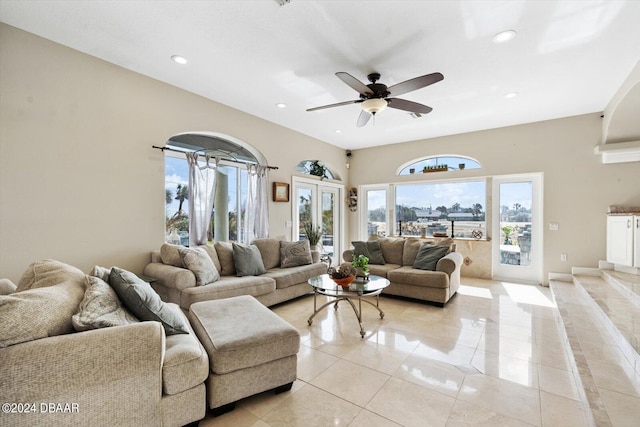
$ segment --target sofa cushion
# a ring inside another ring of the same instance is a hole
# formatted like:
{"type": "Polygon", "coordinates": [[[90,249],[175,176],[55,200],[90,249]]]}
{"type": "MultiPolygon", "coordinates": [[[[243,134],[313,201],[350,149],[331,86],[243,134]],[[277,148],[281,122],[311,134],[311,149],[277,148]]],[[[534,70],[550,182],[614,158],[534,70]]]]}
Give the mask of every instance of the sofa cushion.
{"type": "Polygon", "coordinates": [[[221,300],[201,302],[193,305],[189,313],[189,318],[197,335],[210,357],[210,370],[217,374],[223,374],[257,366],[282,358],[296,354],[299,349],[300,335],[298,330],[249,295],[221,300]]]}
{"type": "Polygon", "coordinates": [[[207,354],[194,333],[185,315],[182,311],[176,304],[168,303],[167,308],[178,316],[182,317],[190,332],[189,334],[182,334],[167,336],[166,339],[164,360],[162,366],[162,384],[164,394],[169,395],[177,394],[190,389],[204,382],[208,376],[209,370],[209,363],[207,354]]]}
{"type": "Polygon", "coordinates": [[[199,247],[191,248],[185,248],[179,248],[180,255],[185,266],[192,272],[193,272],[196,279],[196,286],[202,286],[214,282],[220,278],[220,275],[213,262],[210,256],[204,249],[199,247]]]}
{"type": "Polygon", "coordinates": [[[414,264],[416,256],[422,244],[425,243],[425,240],[417,238],[406,238],[403,249],[403,260],[402,265],[407,265],[411,266],[414,264]]]}
{"type": "Polygon", "coordinates": [[[162,261],[164,264],[171,265],[178,267],[184,267],[182,259],[179,252],[179,249],[184,247],[184,246],[165,243],[161,246],[160,251],[162,261]]]}
{"type": "Polygon", "coordinates": [[[185,333],[189,332],[183,318],[175,315],[166,305],[148,283],[144,281],[132,273],[117,267],[112,267],[110,277],[110,284],[113,288],[125,307],[135,316],[142,321],[159,321],[163,326],[167,335],[185,333]]]}
{"type": "Polygon", "coordinates": [[[85,292],[86,283],[83,285],[71,279],[55,285],[19,291],[7,296],[0,296],[0,347],[4,347],[47,337],[61,335],[73,332],[73,326],[71,320],[72,315],[76,312],[85,292]]]}
{"type": "Polygon", "coordinates": [[[201,245],[197,247],[204,249],[207,254],[208,254],[215,266],[217,271],[220,272],[221,270],[221,264],[219,258],[215,249],[214,246],[205,244],[206,245],[201,245]]]}
{"type": "Polygon", "coordinates": [[[82,287],[86,287],[86,283],[85,274],[77,268],[59,261],[48,259],[37,261],[30,264],[18,283],[16,291],[18,292],[30,289],[50,286],[65,282],[70,280],[75,282],[82,287]]]}
{"type": "Polygon", "coordinates": [[[389,271],[387,278],[389,279],[391,283],[398,283],[408,285],[420,286],[445,289],[449,287],[449,277],[446,273],[439,271],[422,270],[413,268],[409,266],[403,266],[397,269],[389,271]]]}
{"type": "Polygon", "coordinates": [[[370,274],[388,278],[388,273],[402,266],[398,264],[393,264],[387,263],[383,265],[368,264],[370,274]]]}
{"type": "Polygon", "coordinates": [[[206,286],[188,288],[183,290],[180,296],[180,307],[188,311],[191,305],[196,302],[221,299],[244,295],[250,295],[256,297],[274,292],[276,288],[275,280],[265,275],[259,276],[245,276],[241,277],[231,276],[222,276],[221,279],[214,283],[206,286]]]}
{"type": "Polygon", "coordinates": [[[235,265],[233,255],[233,248],[231,242],[215,242],[214,247],[220,262],[221,267],[219,271],[220,271],[221,276],[235,276],[236,274],[235,265]]]}
{"type": "Polygon", "coordinates": [[[88,286],[78,307],[79,311],[73,315],[71,319],[73,326],[76,331],[82,331],[124,325],[139,322],[121,303],[114,290],[103,280],[95,276],[87,275],[88,286]]]}
{"type": "Polygon", "coordinates": [[[280,264],[282,268],[288,268],[311,264],[312,260],[310,249],[309,241],[305,239],[295,242],[280,242],[280,253],[281,259],[280,264]]]}
{"type": "Polygon", "coordinates": [[[254,245],[246,245],[235,243],[232,243],[234,264],[236,271],[236,275],[240,277],[245,276],[257,276],[266,272],[259,249],[254,245]]]}
{"type": "Polygon", "coordinates": [[[327,268],[326,264],[320,263],[316,263],[290,268],[275,268],[267,271],[264,276],[274,279],[276,283],[276,289],[281,289],[302,283],[306,283],[310,278],[327,273],[327,268]]]}
{"type": "Polygon", "coordinates": [[[416,259],[413,265],[413,268],[424,270],[428,270],[435,271],[437,263],[440,259],[449,253],[449,246],[437,246],[429,244],[423,244],[420,248],[416,256],[416,259]]]}
{"type": "Polygon", "coordinates": [[[281,240],[272,238],[260,238],[252,241],[251,244],[257,246],[260,252],[263,262],[265,269],[274,268],[280,266],[281,260],[281,256],[280,252],[281,246],[281,240]]]}
{"type": "Polygon", "coordinates": [[[393,238],[383,238],[379,240],[381,247],[382,252],[386,263],[402,265],[403,250],[405,241],[401,238],[397,239],[393,238]]]}
{"type": "Polygon", "coordinates": [[[362,255],[366,256],[369,260],[369,264],[385,265],[385,259],[382,252],[381,246],[379,241],[375,240],[376,241],[353,241],[352,243],[354,247],[354,256],[362,255]]]}

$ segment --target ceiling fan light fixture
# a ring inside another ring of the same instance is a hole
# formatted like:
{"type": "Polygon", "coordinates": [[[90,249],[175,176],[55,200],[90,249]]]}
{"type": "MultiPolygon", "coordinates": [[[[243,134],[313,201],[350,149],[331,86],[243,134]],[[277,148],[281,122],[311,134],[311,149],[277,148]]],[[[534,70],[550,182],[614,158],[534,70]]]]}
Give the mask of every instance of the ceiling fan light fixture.
{"type": "Polygon", "coordinates": [[[362,109],[367,112],[375,115],[377,113],[383,110],[387,107],[388,103],[385,99],[379,98],[371,98],[373,99],[368,99],[362,102],[362,109]]]}

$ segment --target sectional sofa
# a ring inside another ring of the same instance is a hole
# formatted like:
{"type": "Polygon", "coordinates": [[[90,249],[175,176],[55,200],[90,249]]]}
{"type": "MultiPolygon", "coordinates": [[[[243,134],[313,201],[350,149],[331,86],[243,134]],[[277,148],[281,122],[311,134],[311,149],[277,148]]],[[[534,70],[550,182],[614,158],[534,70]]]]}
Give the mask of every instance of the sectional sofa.
{"type": "Polygon", "coordinates": [[[60,425],[87,426],[182,426],[202,419],[206,413],[206,394],[205,383],[209,370],[209,360],[206,352],[194,333],[183,311],[176,304],[163,304],[162,309],[185,329],[182,333],[169,334],[161,321],[140,321],[123,309],[117,297],[110,299],[105,291],[113,293],[109,285],[96,276],[85,274],[76,268],[54,260],[33,262],[17,286],[2,278],[0,285],[0,399],[5,405],[0,416],[0,426],[25,427],[60,425]]]}

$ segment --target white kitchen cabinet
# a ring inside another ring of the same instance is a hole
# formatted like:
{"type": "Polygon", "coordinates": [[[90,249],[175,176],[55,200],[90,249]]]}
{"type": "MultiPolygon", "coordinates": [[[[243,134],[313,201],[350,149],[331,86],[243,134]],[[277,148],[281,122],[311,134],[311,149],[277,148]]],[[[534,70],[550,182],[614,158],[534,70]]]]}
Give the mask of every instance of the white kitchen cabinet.
{"type": "Polygon", "coordinates": [[[607,218],[607,261],[616,264],[634,267],[640,267],[640,215],[609,215],[607,218]]]}

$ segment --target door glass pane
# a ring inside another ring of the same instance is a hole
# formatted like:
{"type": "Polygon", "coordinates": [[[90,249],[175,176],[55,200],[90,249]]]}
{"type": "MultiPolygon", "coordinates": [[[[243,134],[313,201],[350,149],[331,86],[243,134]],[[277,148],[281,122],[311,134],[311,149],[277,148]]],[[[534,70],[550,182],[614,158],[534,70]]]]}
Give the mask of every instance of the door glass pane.
{"type": "Polygon", "coordinates": [[[532,182],[500,183],[500,228],[500,264],[509,265],[530,266],[532,261],[531,256],[532,214],[532,182]]]}
{"type": "Polygon", "coordinates": [[[299,188],[297,192],[298,210],[298,239],[301,240],[306,239],[306,236],[304,232],[304,223],[312,221],[312,190],[305,188],[299,188]]]}
{"type": "Polygon", "coordinates": [[[387,219],[386,210],[386,190],[369,190],[367,193],[367,236],[376,235],[383,237],[387,235],[386,224],[387,219]]]}
{"type": "Polygon", "coordinates": [[[334,212],[335,196],[333,192],[326,192],[322,191],[322,234],[322,253],[327,254],[333,257],[334,249],[334,212]]]}

